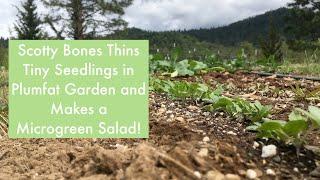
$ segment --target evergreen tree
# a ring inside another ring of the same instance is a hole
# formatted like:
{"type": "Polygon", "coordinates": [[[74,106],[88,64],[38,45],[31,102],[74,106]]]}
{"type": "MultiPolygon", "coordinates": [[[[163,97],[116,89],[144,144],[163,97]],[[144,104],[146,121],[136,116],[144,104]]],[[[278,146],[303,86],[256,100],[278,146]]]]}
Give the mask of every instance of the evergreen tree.
{"type": "Polygon", "coordinates": [[[0,37],[0,48],[8,48],[8,39],[6,38],[0,37]]]}
{"type": "Polygon", "coordinates": [[[269,21],[269,29],[268,36],[264,39],[261,38],[260,43],[260,47],[264,56],[267,58],[271,58],[272,56],[277,62],[282,61],[283,57],[283,54],[281,49],[282,47],[282,41],[281,37],[277,31],[272,19],[271,17],[269,21]]]}
{"type": "Polygon", "coordinates": [[[291,34],[290,35],[289,43],[290,41],[291,46],[297,44],[302,44],[306,45],[304,41],[317,41],[320,36],[320,1],[318,0],[294,0],[294,2],[289,4],[290,9],[290,13],[287,18],[288,24],[287,28],[286,26],[286,31],[291,34]]]}
{"type": "Polygon", "coordinates": [[[127,23],[122,19],[122,15],[124,15],[124,8],[130,6],[133,0],[42,0],[45,6],[51,9],[52,13],[45,18],[47,23],[48,23],[59,39],[67,38],[80,39],[87,39],[110,33],[116,30],[121,29],[127,26],[127,23]]]}
{"type": "Polygon", "coordinates": [[[37,7],[35,3],[35,0],[27,0],[21,4],[21,8],[17,8],[18,12],[17,16],[18,18],[17,22],[14,27],[18,35],[18,39],[27,40],[36,40],[41,38],[41,31],[40,24],[41,26],[41,21],[36,11],[37,7]]]}

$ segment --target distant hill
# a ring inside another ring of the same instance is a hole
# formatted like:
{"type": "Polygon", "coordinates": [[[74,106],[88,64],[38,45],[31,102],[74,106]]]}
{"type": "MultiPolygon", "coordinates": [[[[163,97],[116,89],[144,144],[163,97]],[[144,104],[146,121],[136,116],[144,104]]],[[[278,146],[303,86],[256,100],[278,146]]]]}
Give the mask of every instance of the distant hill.
{"type": "Polygon", "coordinates": [[[197,29],[185,31],[182,33],[195,37],[201,41],[205,41],[215,43],[232,46],[244,41],[252,42],[253,43],[257,43],[260,36],[264,36],[268,32],[269,22],[271,17],[274,24],[278,29],[279,33],[286,37],[287,36],[284,32],[285,24],[285,17],[289,14],[289,9],[285,8],[281,8],[276,10],[270,11],[264,14],[242,20],[231,24],[227,26],[220,27],[207,29],[197,29]]]}
{"type": "Polygon", "coordinates": [[[286,33],[284,31],[286,25],[285,18],[289,14],[289,9],[285,8],[281,8],[279,9],[267,12],[265,14],[259,15],[242,20],[231,24],[226,26],[206,29],[196,29],[184,31],[169,31],[159,32],[147,31],[136,28],[130,28],[124,31],[118,32],[108,37],[123,39],[148,39],[153,48],[159,47],[161,48],[169,45],[174,43],[181,44],[188,42],[189,43],[204,42],[216,44],[220,44],[226,46],[235,46],[242,42],[246,41],[255,44],[257,44],[261,36],[264,36],[268,33],[270,18],[271,17],[274,24],[277,29],[282,36],[287,37],[286,33]]]}
{"type": "Polygon", "coordinates": [[[186,34],[181,33],[177,31],[173,31],[159,32],[146,31],[136,28],[130,28],[123,31],[120,31],[114,34],[108,36],[108,38],[115,39],[130,39],[137,40],[142,39],[149,40],[151,48],[154,49],[160,48],[162,49],[165,47],[169,49],[171,49],[174,44],[180,44],[178,45],[189,44],[194,44],[199,42],[199,40],[195,37],[190,36],[186,34]]]}

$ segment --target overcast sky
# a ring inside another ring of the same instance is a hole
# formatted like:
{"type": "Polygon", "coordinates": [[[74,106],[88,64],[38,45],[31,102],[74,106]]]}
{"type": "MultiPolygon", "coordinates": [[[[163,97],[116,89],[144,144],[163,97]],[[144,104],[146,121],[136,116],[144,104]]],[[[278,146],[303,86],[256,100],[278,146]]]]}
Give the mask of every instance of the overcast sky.
{"type": "MultiPolygon", "coordinates": [[[[185,29],[226,25],[248,17],[263,13],[270,10],[285,6],[290,0],[135,0],[134,4],[127,9],[126,12],[125,19],[129,22],[129,26],[132,27],[132,26],[144,29],[160,31],[167,30],[185,29]]],[[[20,0],[0,0],[0,36],[9,36],[10,32],[9,30],[15,19],[16,10],[13,6],[13,4],[17,4],[20,0]]]]}

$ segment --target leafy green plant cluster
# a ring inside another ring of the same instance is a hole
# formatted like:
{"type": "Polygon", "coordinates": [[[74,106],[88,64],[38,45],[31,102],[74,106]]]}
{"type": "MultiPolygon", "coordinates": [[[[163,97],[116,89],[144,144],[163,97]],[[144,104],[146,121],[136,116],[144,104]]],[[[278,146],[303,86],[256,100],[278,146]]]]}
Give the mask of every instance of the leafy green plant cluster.
{"type": "Polygon", "coordinates": [[[233,116],[238,117],[240,116],[253,122],[258,122],[262,121],[262,119],[267,117],[270,113],[271,107],[269,106],[264,106],[259,102],[257,101],[253,103],[251,103],[245,100],[239,98],[235,99],[230,98],[226,97],[219,97],[221,98],[215,100],[212,104],[207,106],[207,109],[210,111],[222,110],[233,116]]]}
{"type": "Polygon", "coordinates": [[[219,96],[220,96],[223,91],[223,89],[220,85],[217,89],[213,90],[211,88],[204,84],[198,83],[191,83],[184,81],[174,81],[151,78],[150,83],[150,90],[162,93],[166,93],[170,96],[175,99],[181,99],[186,100],[184,99],[190,98],[196,100],[201,100],[203,101],[215,98],[219,96]]]}
{"type": "Polygon", "coordinates": [[[173,98],[181,99],[185,99],[190,98],[196,100],[200,100],[210,105],[205,106],[210,111],[223,110],[233,116],[241,116],[253,122],[261,122],[263,118],[267,117],[270,113],[271,106],[264,106],[259,102],[251,103],[242,99],[233,99],[226,97],[222,96],[223,88],[222,86],[218,86],[214,91],[205,84],[195,83],[191,83],[183,81],[172,81],[156,79],[152,78],[150,82],[150,89],[153,91],[165,93],[169,94],[173,98]]]}
{"type": "Polygon", "coordinates": [[[184,100],[190,98],[190,99],[203,101],[207,104],[206,109],[210,111],[217,111],[222,110],[234,117],[245,118],[243,119],[248,120],[253,124],[246,129],[257,132],[257,137],[262,138],[273,139],[280,142],[283,142],[287,145],[292,145],[296,147],[298,155],[302,146],[304,146],[309,133],[320,128],[320,109],[311,105],[308,111],[296,108],[290,115],[288,121],[272,120],[266,118],[270,115],[271,107],[269,106],[264,106],[259,102],[257,101],[253,103],[247,101],[239,98],[233,99],[222,95],[223,90],[222,86],[219,86],[214,90],[204,84],[198,83],[192,83],[184,81],[174,81],[151,78],[150,83],[150,89],[153,91],[165,93],[175,99],[180,99],[184,100]]]}
{"type": "Polygon", "coordinates": [[[184,60],[177,62],[165,60],[160,60],[158,61],[151,61],[150,66],[150,71],[153,73],[162,73],[165,75],[170,75],[171,77],[186,76],[192,76],[198,74],[200,74],[202,71],[207,69],[207,65],[199,61],[191,60],[184,60]]]}
{"type": "Polygon", "coordinates": [[[306,143],[306,138],[310,132],[320,128],[320,109],[311,105],[307,111],[298,108],[293,111],[290,115],[288,121],[273,120],[265,119],[263,123],[257,122],[252,126],[250,126],[246,129],[251,130],[258,132],[258,138],[264,138],[273,139],[277,141],[282,142],[289,145],[294,145],[298,152],[302,146],[306,143]]]}

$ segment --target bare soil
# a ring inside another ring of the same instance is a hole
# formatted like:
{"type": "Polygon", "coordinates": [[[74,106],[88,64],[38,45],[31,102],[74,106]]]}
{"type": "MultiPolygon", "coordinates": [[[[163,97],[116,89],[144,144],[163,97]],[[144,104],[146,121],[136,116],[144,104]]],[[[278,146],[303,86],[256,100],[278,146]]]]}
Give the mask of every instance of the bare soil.
{"type": "MultiPolygon", "coordinates": [[[[0,179],[6,180],[11,179],[231,179],[245,179],[248,168],[255,171],[259,179],[320,179],[320,171],[319,167],[320,158],[310,151],[303,148],[299,157],[293,147],[286,147],[276,142],[255,139],[255,134],[245,130],[247,122],[240,119],[235,119],[222,112],[209,113],[203,109],[203,105],[189,100],[184,101],[172,100],[164,94],[150,93],[150,139],[144,139],[39,139],[21,139],[17,140],[5,138],[0,139],[0,179]],[[278,155],[274,157],[265,159],[261,158],[261,147],[268,144],[275,144],[278,149],[278,155]],[[276,175],[269,175],[265,172],[269,169],[273,170],[276,175]],[[258,143],[259,147],[253,145],[258,143]]],[[[307,89],[316,89],[320,84],[312,81],[297,81],[290,79],[263,78],[258,76],[247,75],[243,73],[235,74],[223,74],[213,73],[196,78],[184,78],[189,81],[196,81],[202,79],[213,87],[220,83],[227,85],[225,96],[240,96],[249,100],[258,100],[265,104],[273,105],[273,118],[285,120],[294,107],[306,108],[310,104],[320,106],[317,101],[305,102],[295,100],[290,89],[292,85],[297,84],[307,89]]],[[[309,140],[310,145],[320,146],[320,135],[317,131],[313,133],[309,140]]]]}

